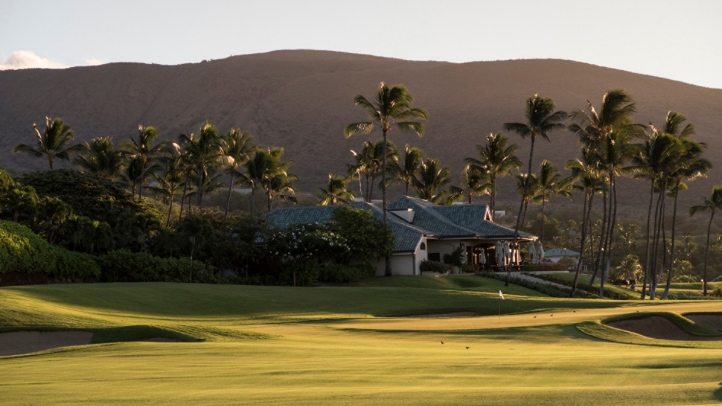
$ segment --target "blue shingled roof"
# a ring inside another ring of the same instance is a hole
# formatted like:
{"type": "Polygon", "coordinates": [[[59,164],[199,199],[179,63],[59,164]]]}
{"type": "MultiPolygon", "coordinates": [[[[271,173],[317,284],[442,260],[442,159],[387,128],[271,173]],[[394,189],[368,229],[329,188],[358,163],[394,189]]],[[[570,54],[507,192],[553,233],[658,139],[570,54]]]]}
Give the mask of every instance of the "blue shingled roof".
{"type": "MultiPolygon", "coordinates": [[[[406,252],[415,250],[424,235],[434,238],[512,238],[514,233],[513,229],[485,220],[487,206],[479,204],[470,204],[450,206],[438,206],[425,200],[409,197],[403,197],[389,204],[389,210],[402,210],[411,208],[415,214],[412,222],[408,222],[389,212],[389,224],[393,232],[395,244],[394,252],[406,252]]],[[[312,223],[321,224],[330,220],[333,212],[333,206],[315,206],[311,207],[279,208],[267,214],[268,223],[281,227],[285,227],[297,223],[312,223]]],[[[371,211],[376,219],[383,220],[383,211],[378,207],[368,203],[352,203],[352,207],[371,211]]],[[[533,237],[529,233],[519,232],[520,237],[533,237]]]]}
{"type": "MultiPolygon", "coordinates": [[[[310,223],[321,224],[329,221],[332,215],[334,206],[313,206],[311,207],[279,208],[274,210],[267,214],[267,220],[271,224],[284,228],[292,224],[303,223],[310,223]]],[[[409,224],[405,224],[402,220],[395,219],[394,216],[389,216],[389,222],[394,238],[394,252],[403,252],[414,251],[424,234],[430,234],[429,232],[409,224]]],[[[376,219],[383,220],[383,215],[382,210],[368,203],[353,203],[352,207],[371,211],[376,219]]]]}
{"type": "Polygon", "coordinates": [[[559,248],[554,248],[552,249],[546,250],[544,254],[545,257],[557,257],[557,256],[561,257],[566,256],[578,256],[581,254],[580,253],[569,249],[559,248]]]}

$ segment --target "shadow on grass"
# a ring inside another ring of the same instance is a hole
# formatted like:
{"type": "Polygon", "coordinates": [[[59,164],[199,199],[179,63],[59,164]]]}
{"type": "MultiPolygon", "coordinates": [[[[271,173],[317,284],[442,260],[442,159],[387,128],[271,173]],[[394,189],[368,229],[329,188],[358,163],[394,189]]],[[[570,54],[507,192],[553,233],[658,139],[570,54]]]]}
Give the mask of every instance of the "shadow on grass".
{"type": "Polygon", "coordinates": [[[713,392],[713,396],[715,400],[722,401],[722,382],[720,382],[720,388],[719,388],[713,392]]]}

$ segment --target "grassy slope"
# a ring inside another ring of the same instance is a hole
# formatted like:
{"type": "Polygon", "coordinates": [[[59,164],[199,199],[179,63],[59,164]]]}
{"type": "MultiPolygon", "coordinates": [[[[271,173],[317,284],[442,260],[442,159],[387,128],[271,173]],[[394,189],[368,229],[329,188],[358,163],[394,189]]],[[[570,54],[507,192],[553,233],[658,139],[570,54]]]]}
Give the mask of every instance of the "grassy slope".
{"type": "MultiPolygon", "coordinates": [[[[510,292],[503,303],[498,298],[496,280],[478,286],[474,279],[416,280],[395,278],[374,280],[372,287],[302,289],[298,288],[156,284],[56,285],[0,289],[0,321],[3,327],[40,326],[77,328],[150,325],[208,336],[204,343],[125,343],[94,345],[30,356],[0,359],[3,403],[80,403],[227,404],[231,403],[294,404],[434,404],[477,403],[518,405],[529,404],[714,404],[722,400],[719,380],[721,349],[665,348],[611,343],[586,336],[575,327],[576,323],[632,312],[631,303],[516,296],[510,292]],[[501,303],[503,316],[448,319],[380,318],[375,316],[466,310],[493,315],[501,303]],[[244,336],[219,339],[221,332],[250,332],[271,339],[251,340],[244,336]],[[428,284],[424,287],[390,287],[410,285],[428,284]]],[[[719,302],[664,304],[653,309],[663,311],[719,311],[719,302]]]]}

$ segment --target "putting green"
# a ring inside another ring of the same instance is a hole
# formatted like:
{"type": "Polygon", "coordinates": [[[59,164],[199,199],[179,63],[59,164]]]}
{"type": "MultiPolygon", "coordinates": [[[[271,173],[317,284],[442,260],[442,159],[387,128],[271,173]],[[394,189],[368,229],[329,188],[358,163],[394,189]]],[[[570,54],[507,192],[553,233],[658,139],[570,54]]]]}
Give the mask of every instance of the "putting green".
{"type": "Polygon", "coordinates": [[[375,286],[324,288],[300,288],[163,284],[51,285],[0,289],[0,327],[6,330],[35,329],[104,329],[107,341],[124,338],[112,333],[134,326],[168,330],[206,341],[177,343],[126,342],[70,347],[24,356],[0,358],[0,388],[4,404],[146,403],[151,404],[495,404],[507,405],[614,404],[718,404],[722,399],[722,348],[688,348],[617,343],[587,335],[578,328],[612,316],[648,311],[682,313],[722,311],[722,302],[624,302],[604,300],[573,300],[513,294],[497,281],[480,278],[419,287],[407,286],[428,281],[381,281],[375,286]],[[484,316],[456,318],[420,318],[399,316],[470,311],[484,316]],[[505,290],[506,301],[499,300],[498,289],[505,290]]]}

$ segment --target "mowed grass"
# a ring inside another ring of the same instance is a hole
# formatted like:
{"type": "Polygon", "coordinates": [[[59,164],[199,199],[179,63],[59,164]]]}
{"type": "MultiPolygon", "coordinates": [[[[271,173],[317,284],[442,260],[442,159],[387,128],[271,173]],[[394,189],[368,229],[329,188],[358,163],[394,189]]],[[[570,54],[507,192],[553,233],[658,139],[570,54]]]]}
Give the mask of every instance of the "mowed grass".
{"type": "Polygon", "coordinates": [[[718,404],[722,399],[722,348],[684,348],[621,344],[594,338],[579,331],[578,324],[639,311],[689,312],[722,311],[722,302],[649,303],[548,298],[518,287],[503,288],[503,282],[477,277],[462,276],[449,278],[378,278],[355,287],[298,288],[218,285],[144,284],[52,285],[0,289],[0,327],[4,329],[120,329],[140,325],[180,332],[206,341],[177,343],[130,342],[97,344],[17,357],[0,358],[0,390],[3,404],[260,404],[266,405],[369,404],[464,404],[539,405],[596,404],[718,404]],[[472,310],[484,317],[430,319],[399,316],[472,310]],[[506,301],[498,298],[498,289],[505,291],[506,301]]]}

